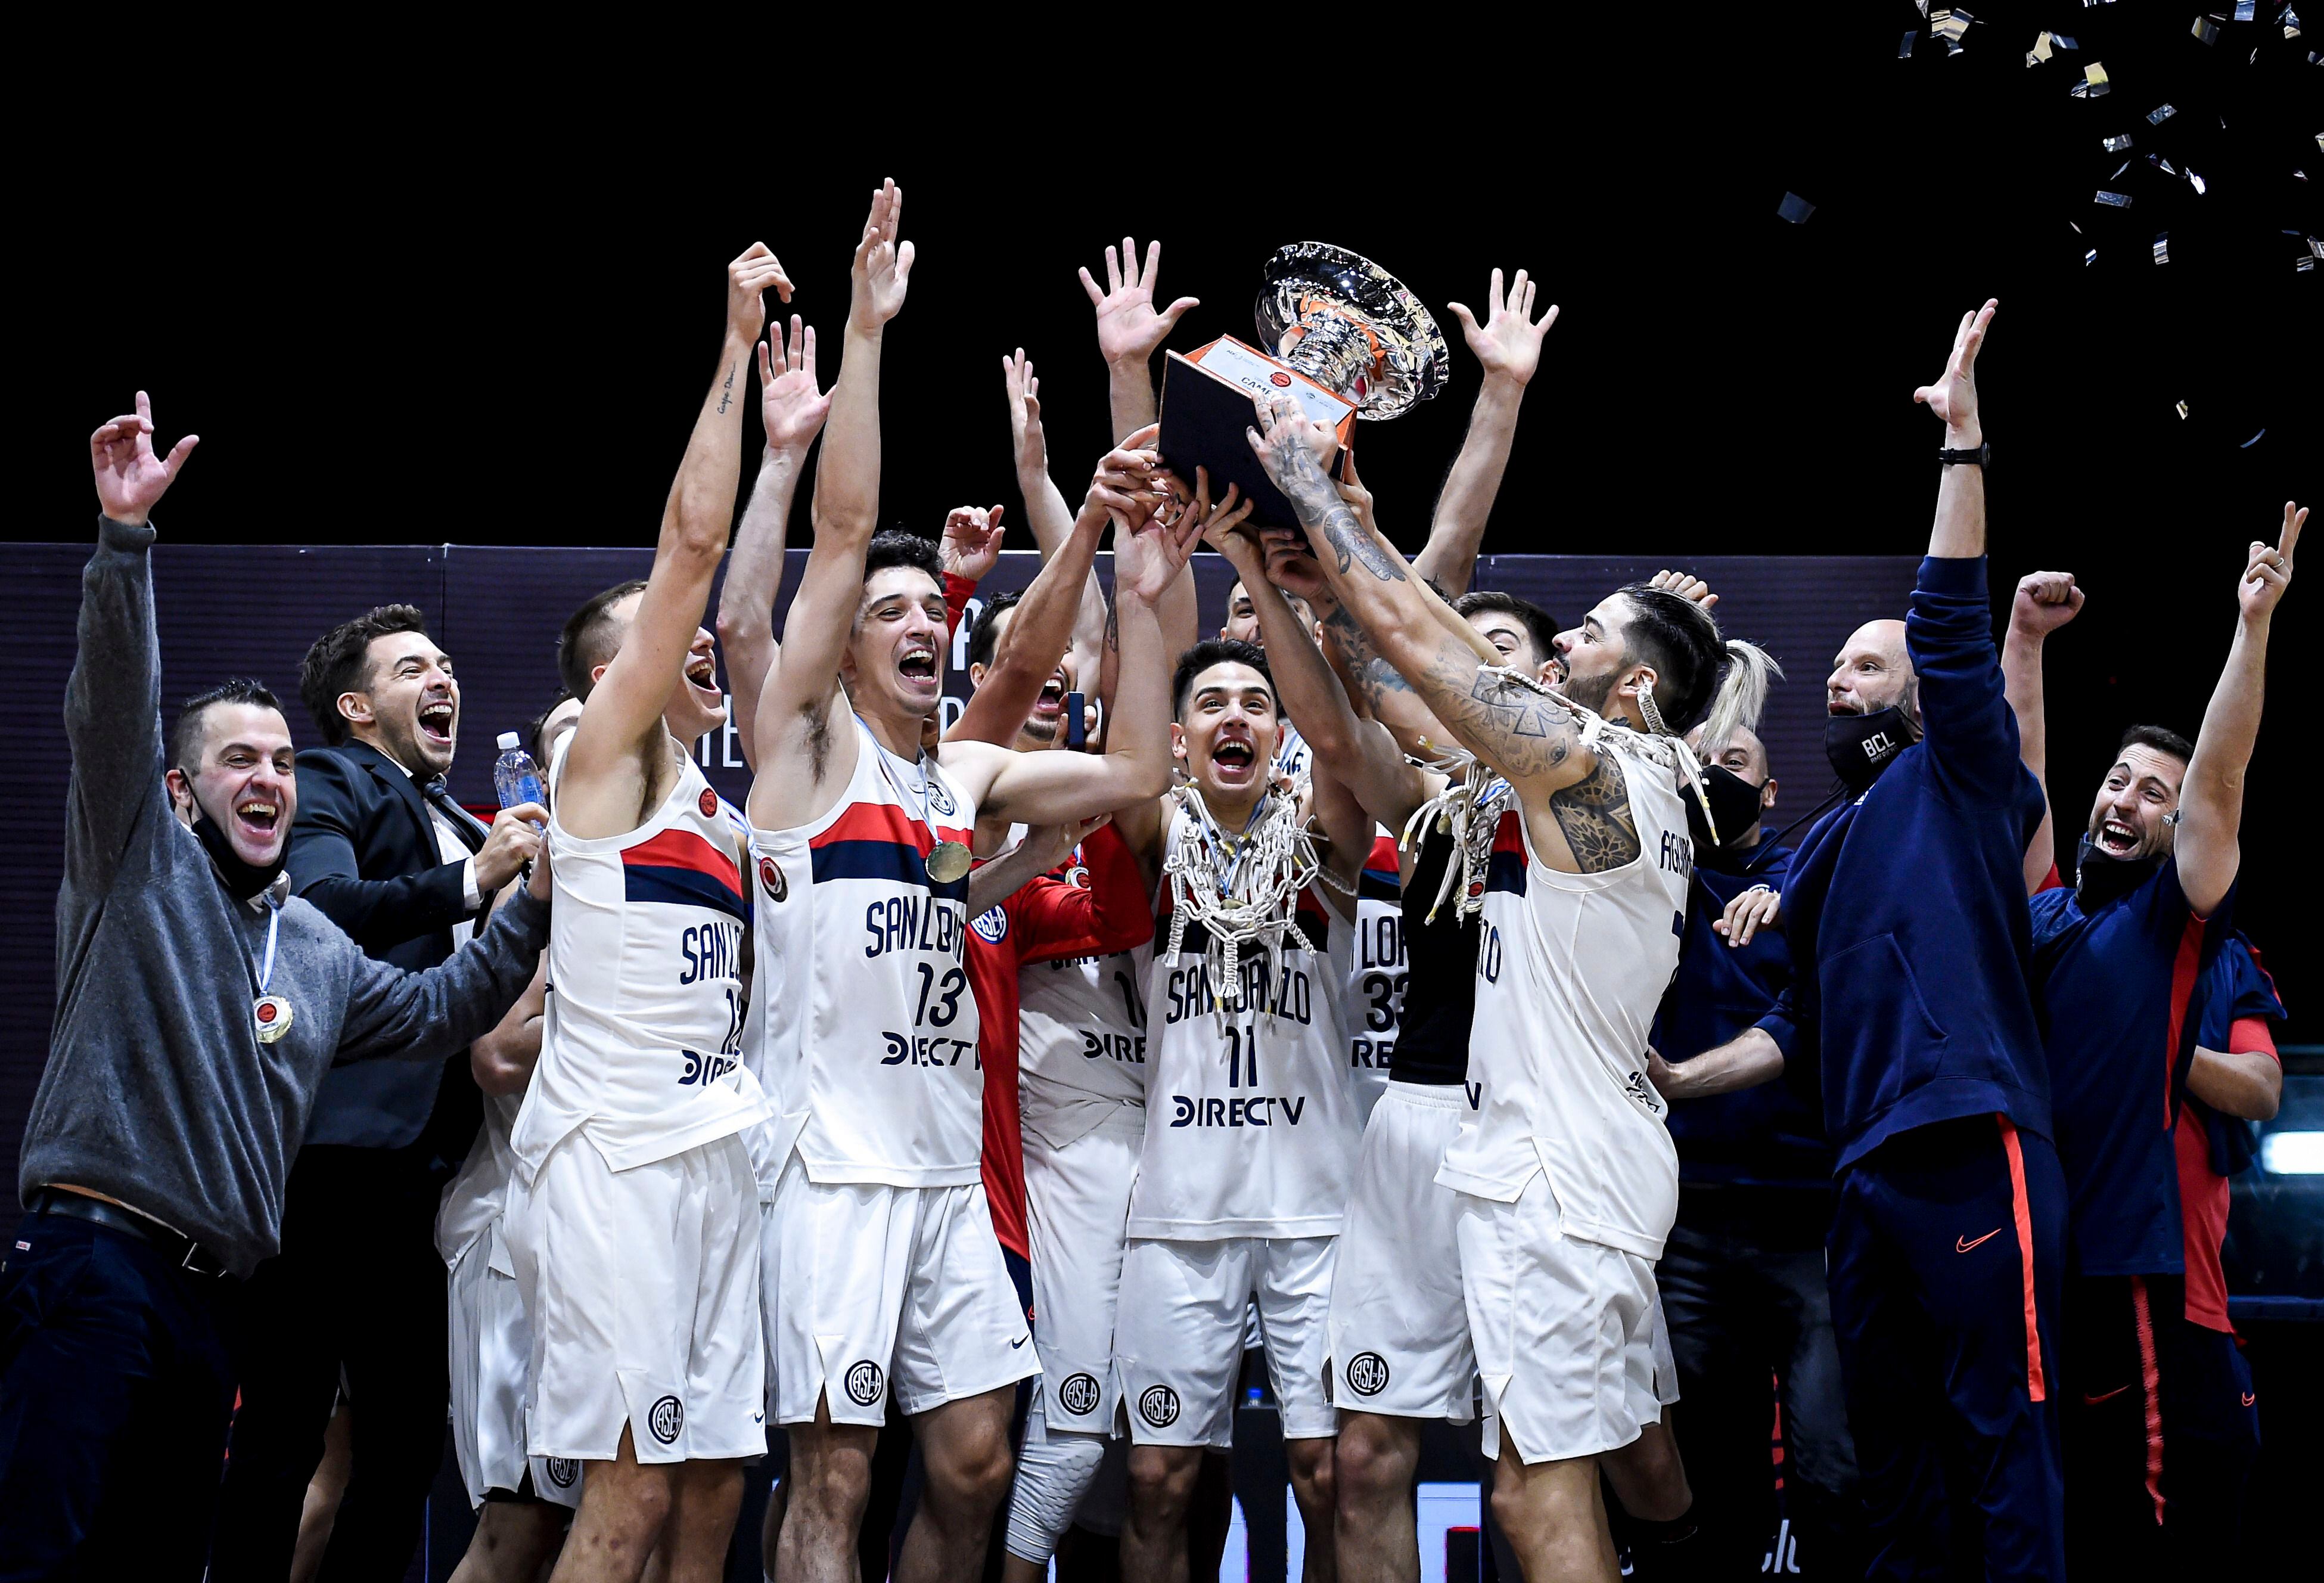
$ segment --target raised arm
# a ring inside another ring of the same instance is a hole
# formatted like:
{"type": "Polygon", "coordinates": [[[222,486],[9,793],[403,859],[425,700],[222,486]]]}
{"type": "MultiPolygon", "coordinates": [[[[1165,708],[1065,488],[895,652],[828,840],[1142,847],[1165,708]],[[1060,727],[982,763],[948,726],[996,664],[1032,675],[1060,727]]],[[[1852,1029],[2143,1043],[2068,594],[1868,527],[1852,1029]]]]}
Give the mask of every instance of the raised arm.
{"type": "MultiPolygon", "coordinates": [[[[1012,450],[1017,477],[1028,523],[1044,560],[1058,552],[1076,519],[1049,472],[1038,395],[1039,379],[1020,348],[1003,360],[1004,384],[1009,403],[1012,450]]],[[[1086,685],[1097,674],[1108,612],[1103,595],[1093,570],[1084,580],[1074,621],[1072,647],[1077,677],[1086,685]]],[[[1124,448],[1136,449],[1134,433],[1119,443],[1124,448]]]]}
{"type": "Polygon", "coordinates": [[[2005,692],[2017,725],[2020,759],[2042,785],[2045,805],[2042,821],[2024,854],[2024,878],[2029,894],[2042,886],[2054,865],[2054,821],[2046,785],[2046,717],[2042,666],[2046,636],[2075,618],[2086,597],[2069,572],[2037,571],[2023,578],[2017,585],[2001,659],[2005,692]]]}
{"type": "MultiPolygon", "coordinates": [[[[1251,598],[1283,714],[1296,722],[1310,745],[1318,779],[1329,764],[1333,779],[1367,814],[1361,833],[1368,838],[1372,821],[1399,831],[1413,810],[1433,793],[1432,779],[1411,764],[1379,722],[1359,718],[1336,675],[1284,594],[1286,585],[1321,615],[1339,609],[1312,556],[1290,551],[1266,551],[1245,532],[1206,535],[1209,542],[1230,560],[1251,598]]],[[[1319,785],[1316,811],[1320,819],[1332,812],[1319,785]]],[[[1327,829],[1336,843],[1342,834],[1327,829]]]]}
{"type": "Polygon", "coordinates": [[[2252,542],[2237,588],[2238,621],[2227,661],[2211,697],[2183,781],[2174,848],[2180,882],[2190,904],[2199,915],[2209,915],[2225,898],[2240,867],[2239,832],[2245,780],[2263,711],[2266,653],[2273,616],[2292,578],[2294,549],[2309,512],[2286,501],[2278,544],[2252,542]]]}
{"type": "Polygon", "coordinates": [[[945,745],[945,768],[960,764],[973,788],[982,782],[978,811],[1036,825],[1063,823],[1158,797],[1169,783],[1171,768],[1169,680],[1173,657],[1165,655],[1155,603],[1184,568],[1207,519],[1248,514],[1247,501],[1213,512],[1204,498],[1167,524],[1151,517],[1133,532],[1118,526],[1115,537],[1117,629],[1121,660],[1104,754],[1014,753],[981,744],[945,745]]]}
{"type": "Polygon", "coordinates": [[[879,412],[880,367],[885,327],[905,302],[915,248],[899,240],[901,192],[890,180],[876,193],[852,262],[851,302],[839,374],[833,390],[813,508],[816,538],[805,572],[787,615],[784,638],[752,724],[760,764],[798,766],[807,773],[758,774],[750,795],[750,818],[764,829],[789,828],[811,814],[823,788],[853,773],[856,747],[853,733],[831,730],[831,711],[840,697],[837,673],[862,596],[865,552],[877,526],[881,448],[879,412]]]}
{"type": "MultiPolygon", "coordinates": [[[[1914,401],[1929,406],[1945,423],[1945,449],[1975,450],[1984,444],[1974,378],[1974,364],[1998,302],[1990,299],[1979,309],[1963,315],[1944,374],[1934,384],[1915,389],[1914,401]]],[[[1974,559],[1986,553],[1986,508],[1984,467],[1979,464],[1944,466],[1928,554],[1939,559],[1974,559]]]]}
{"type": "Polygon", "coordinates": [[[1158,410],[1150,366],[1153,354],[1159,349],[1183,313],[1199,304],[1199,299],[1180,297],[1158,313],[1153,305],[1160,245],[1158,240],[1149,242],[1142,270],[1131,237],[1124,236],[1118,253],[1111,244],[1106,250],[1107,287],[1102,292],[1085,266],[1078,273],[1094,310],[1100,348],[1108,366],[1110,405],[1115,444],[1126,443],[1130,436],[1157,420],[1158,410]]]}
{"type": "Polygon", "coordinates": [[[1595,765],[1596,755],[1580,744],[1581,719],[1562,700],[1516,680],[1481,673],[1499,658],[1485,659],[1475,647],[1485,641],[1452,616],[1469,635],[1465,640],[1437,613],[1442,606],[1382,535],[1366,527],[1323,470],[1308,425],[1294,403],[1269,394],[1257,400],[1258,425],[1248,436],[1263,466],[1291,503],[1316,551],[1318,563],[1340,604],[1363,631],[1379,654],[1410,684],[1435,716],[1468,750],[1490,764],[1532,801],[1545,801],[1550,793],[1580,782],[1595,765]]]}
{"type": "Polygon", "coordinates": [[[791,285],[779,262],[762,243],[755,243],[728,266],[726,322],[717,375],[706,396],[665,507],[655,559],[630,631],[588,698],[564,760],[558,816],[565,829],[586,838],[631,829],[655,770],[642,766],[641,747],[656,732],[705,612],[709,588],[726,548],[739,474],[741,433],[752,353],[766,318],[762,293],[770,287],[788,297],[791,285]]]}
{"type": "Polygon", "coordinates": [[[154,536],[147,518],[199,440],[192,434],[180,439],[166,458],[156,457],[149,398],[139,391],[134,413],[117,417],[95,430],[90,439],[93,475],[101,511],[98,545],[84,573],[76,658],[66,689],[64,715],[72,763],[65,858],[69,882],[97,889],[111,882],[135,825],[152,801],[161,797],[163,752],[159,713],[161,670],[149,553],[154,536]]]}
{"type": "Polygon", "coordinates": [[[1483,374],[1467,434],[1439,495],[1428,542],[1413,563],[1416,570],[1458,597],[1468,590],[1484,530],[1507,467],[1524,390],[1537,368],[1542,340],[1560,311],[1553,303],[1538,321],[1530,319],[1537,284],[1519,269],[1504,292],[1502,271],[1491,271],[1486,321],[1480,326],[1465,304],[1447,303],[1448,310],[1460,321],[1466,342],[1481,364],[1483,374]]]}
{"type": "Polygon", "coordinates": [[[815,331],[794,314],[787,347],[779,319],[758,346],[765,448],[755,483],[737,531],[719,597],[715,628],[725,662],[732,708],[746,764],[755,768],[753,723],[759,699],[776,652],[771,613],[786,561],[788,516],[808,452],[829,412],[831,396],[817,388],[815,331]]]}

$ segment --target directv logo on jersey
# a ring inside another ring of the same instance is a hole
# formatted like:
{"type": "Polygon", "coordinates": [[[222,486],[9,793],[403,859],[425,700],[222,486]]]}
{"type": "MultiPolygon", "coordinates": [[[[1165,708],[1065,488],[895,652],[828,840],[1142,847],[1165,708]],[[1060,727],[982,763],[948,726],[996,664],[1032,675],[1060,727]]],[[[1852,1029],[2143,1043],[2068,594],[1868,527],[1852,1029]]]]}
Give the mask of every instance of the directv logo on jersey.
{"type": "Polygon", "coordinates": [[[1626,1094],[1653,1115],[1661,1115],[1665,1107],[1643,1072],[1635,1070],[1627,1077],[1624,1086],[1626,1094]]]}
{"type": "Polygon", "coordinates": [[[1304,1113],[1305,1096],[1266,1096],[1225,1099],[1174,1094],[1171,1097],[1175,1113],[1170,1127],[1265,1127],[1278,1124],[1271,1116],[1280,1114],[1281,1125],[1298,1125],[1304,1113]]]}

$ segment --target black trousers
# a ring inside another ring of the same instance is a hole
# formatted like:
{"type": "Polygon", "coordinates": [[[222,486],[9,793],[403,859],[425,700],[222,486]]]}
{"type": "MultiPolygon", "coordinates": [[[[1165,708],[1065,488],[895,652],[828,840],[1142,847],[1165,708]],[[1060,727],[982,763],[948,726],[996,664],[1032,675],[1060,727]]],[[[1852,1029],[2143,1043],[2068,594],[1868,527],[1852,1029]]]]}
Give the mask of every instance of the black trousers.
{"type": "Polygon", "coordinates": [[[420,1538],[428,1495],[442,1458],[449,1399],[447,1278],[433,1243],[433,1223],[447,1174],[426,1141],[401,1151],[312,1145],[297,1156],[287,1190],[281,1254],[261,1265],[247,1285],[248,1317],[241,1387],[213,1557],[212,1583],[280,1583],[290,1569],[305,1491],[318,1461],[343,1372],[353,1412],[352,1469],[318,1576],[325,1580],[402,1578],[420,1538]]]}
{"type": "Polygon", "coordinates": [[[2255,1395],[2251,1373],[2232,1335],[2191,1323],[2185,1318],[2183,1278],[2169,1275],[2074,1278],[2067,1283],[2065,1383],[2061,1402],[2068,1473],[2067,1533],[2069,1564],[2074,1576],[2200,1576],[2241,1552],[2246,1496],[2261,1444],[2255,1395]]]}
{"type": "Polygon", "coordinates": [[[31,1215],[21,1220],[0,1264],[0,1578],[135,1578],[198,1583],[205,1565],[235,1384],[231,1354],[242,1288],[233,1278],[193,1275],[172,1266],[154,1245],[128,1233],[61,1216],[31,1215]]]}
{"type": "Polygon", "coordinates": [[[1754,1188],[1685,1188],[1656,1277],[1683,1395],[1672,1419],[1692,1491],[1703,1576],[1754,1577],[1786,1517],[1807,1569],[1825,1578],[1861,1576],[1865,1524],[1825,1275],[1822,1242],[1830,1208],[1828,1195],[1754,1188]],[[1771,1464],[1771,1430],[1780,1403],[1784,1462],[1771,1464]]]}

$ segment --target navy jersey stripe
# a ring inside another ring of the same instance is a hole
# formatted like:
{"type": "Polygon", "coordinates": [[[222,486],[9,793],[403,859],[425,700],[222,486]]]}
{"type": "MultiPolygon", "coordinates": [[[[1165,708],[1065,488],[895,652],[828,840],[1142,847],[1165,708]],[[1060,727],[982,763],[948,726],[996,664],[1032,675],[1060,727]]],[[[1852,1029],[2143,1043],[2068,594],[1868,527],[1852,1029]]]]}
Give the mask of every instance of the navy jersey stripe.
{"type": "Polygon", "coordinates": [[[1486,883],[1487,892],[1505,892],[1522,897],[1527,893],[1526,859],[1522,852],[1497,851],[1490,856],[1486,883]]]}
{"type": "Polygon", "coordinates": [[[747,923],[750,916],[742,896],[700,871],[680,867],[632,864],[624,866],[625,900],[633,903],[653,903],[705,907],[718,911],[747,923]]]}
{"type": "Polygon", "coordinates": [[[1367,868],[1360,873],[1358,892],[1360,898],[1393,903],[1400,899],[1399,874],[1395,870],[1382,871],[1367,868]]]}
{"type": "Polygon", "coordinates": [[[966,902],[968,887],[967,876],[949,883],[935,883],[928,878],[924,856],[915,847],[902,843],[876,840],[844,840],[812,848],[812,881],[817,884],[844,879],[868,879],[927,889],[933,896],[966,902]]]}

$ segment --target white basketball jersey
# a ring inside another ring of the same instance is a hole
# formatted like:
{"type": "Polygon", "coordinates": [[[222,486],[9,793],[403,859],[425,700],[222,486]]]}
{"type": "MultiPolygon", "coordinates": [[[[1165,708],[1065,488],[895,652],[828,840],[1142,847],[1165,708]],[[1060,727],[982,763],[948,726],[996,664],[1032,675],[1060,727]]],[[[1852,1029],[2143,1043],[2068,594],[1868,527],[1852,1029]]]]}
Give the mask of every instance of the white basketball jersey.
{"type": "Polygon", "coordinates": [[[1143,1107],[1148,1067],[1146,995],[1151,977],[1152,945],[1126,952],[1028,964],[1019,971],[1019,1094],[1021,1124],[1053,1148],[1063,1148],[1126,1106],[1143,1107]]]}
{"type": "Polygon", "coordinates": [[[1646,1079],[1645,1050],[1655,1013],[1676,969],[1692,863],[1692,845],[1673,772],[1600,737],[1597,753],[1618,752],[1642,853],[1624,867],[1586,875],[1558,872],[1539,862],[1517,810],[1502,814],[1484,894],[1469,1073],[1481,1089],[1476,1119],[1463,1125],[1435,1179],[1443,1185],[1482,1198],[1514,1203],[1536,1171],[1545,1171],[1567,1235],[1656,1260],[1676,1211],[1677,1158],[1666,1127],[1666,1106],[1646,1079]]]}
{"type": "MultiPolygon", "coordinates": [[[[552,815],[547,837],[555,883],[543,1045],[512,1140],[527,1181],[555,1144],[580,1127],[616,1171],[666,1158],[751,1126],[770,1113],[758,1083],[739,1061],[744,1008],[740,963],[748,908],[741,885],[736,829],[730,812],[689,755],[672,792],[645,824],[621,836],[584,839],[568,834],[552,815]]],[[[552,803],[566,761],[568,736],[551,763],[552,803]]]]}
{"type": "Polygon", "coordinates": [[[521,1107],[521,1095],[482,1095],[483,1123],[459,1172],[445,1189],[436,1222],[436,1246],[448,1264],[501,1218],[516,1164],[512,1141],[514,1122],[521,1107]]]}
{"type": "Polygon", "coordinates": [[[769,1162],[777,1172],[795,1147],[812,1180],[915,1187],[970,1185],[979,1180],[983,1081],[979,1049],[979,1013],[964,965],[967,880],[932,881],[925,865],[938,838],[971,842],[976,810],[963,791],[929,758],[914,764],[889,758],[860,720],[849,718],[859,745],[853,773],[835,805],[814,823],[781,831],[752,830],[758,930],[756,989],[764,1007],[760,1062],[778,1111],[769,1162]]]}
{"type": "Polygon", "coordinates": [[[1347,1006],[1351,1026],[1350,1074],[1360,1125],[1369,1118],[1372,1107],[1388,1086],[1407,977],[1404,942],[1398,853],[1396,837],[1380,827],[1360,879],[1357,899],[1357,938],[1351,958],[1347,1006]]]}
{"type": "MultiPolygon", "coordinates": [[[[1168,954],[1169,919],[1158,920],[1147,1006],[1156,1030],[1149,1042],[1147,1125],[1127,1230],[1131,1237],[1204,1241],[1250,1236],[1291,1238],[1337,1235],[1345,1208],[1361,1130],[1346,1072],[1348,1041],[1342,1003],[1352,950],[1351,929],[1311,886],[1296,900],[1297,922],[1313,950],[1287,938],[1279,954],[1254,942],[1240,953],[1243,1003],[1231,1011],[1221,1003],[1210,977],[1203,926],[1189,922],[1176,956],[1168,954]]],[[[1192,817],[1182,808],[1174,814],[1168,841],[1193,838],[1192,817]]]]}

